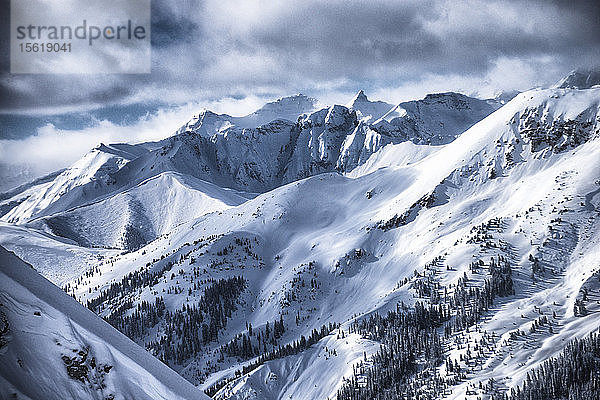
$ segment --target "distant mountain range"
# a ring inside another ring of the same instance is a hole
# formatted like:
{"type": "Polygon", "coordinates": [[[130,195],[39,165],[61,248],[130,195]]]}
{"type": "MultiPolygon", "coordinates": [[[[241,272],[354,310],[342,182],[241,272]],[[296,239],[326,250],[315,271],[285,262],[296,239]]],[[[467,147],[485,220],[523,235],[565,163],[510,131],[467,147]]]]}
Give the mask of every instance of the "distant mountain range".
{"type": "Polygon", "coordinates": [[[22,186],[0,203],[4,221],[19,224],[28,223],[86,246],[100,246],[133,249],[168,231],[173,225],[234,204],[253,195],[238,194],[238,200],[228,198],[230,194],[204,190],[207,184],[198,179],[226,188],[247,192],[265,192],[281,185],[324,172],[350,172],[387,144],[411,141],[417,144],[444,144],[450,142],[463,131],[498,108],[499,104],[493,101],[484,101],[453,93],[429,95],[423,100],[407,102],[394,106],[380,101],[372,103],[361,90],[348,106],[337,105],[313,111],[316,101],[301,95],[284,98],[268,104],[246,117],[219,115],[205,110],[193,118],[172,136],[158,143],[99,145],[78,162],[55,177],[22,186]],[[148,196],[146,189],[152,185],[159,199],[163,193],[170,193],[172,201],[194,205],[194,211],[174,206],[176,215],[168,216],[162,209],[162,202],[139,198],[148,196]],[[108,215],[99,210],[105,209],[108,203],[114,203],[110,208],[119,212],[108,215]],[[212,205],[198,203],[205,199],[212,205]]]}

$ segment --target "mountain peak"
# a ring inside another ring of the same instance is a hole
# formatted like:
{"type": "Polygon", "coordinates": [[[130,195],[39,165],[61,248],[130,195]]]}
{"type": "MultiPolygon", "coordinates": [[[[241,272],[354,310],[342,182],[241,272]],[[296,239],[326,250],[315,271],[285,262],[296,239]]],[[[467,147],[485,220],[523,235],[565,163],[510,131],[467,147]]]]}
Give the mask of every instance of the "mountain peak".
{"type": "Polygon", "coordinates": [[[368,121],[375,121],[392,109],[394,105],[381,101],[370,101],[363,90],[359,90],[349,103],[346,104],[346,107],[354,110],[360,112],[361,116],[361,120],[368,121]]]}
{"type": "Polygon", "coordinates": [[[579,69],[571,71],[567,76],[554,85],[555,88],[565,88],[584,89],[588,89],[596,85],[600,85],[600,66],[595,68],[585,69],[579,69]]]}
{"type": "Polygon", "coordinates": [[[282,113],[286,113],[301,114],[307,112],[313,111],[317,102],[317,100],[300,93],[299,94],[280,98],[274,101],[267,103],[253,114],[271,113],[275,112],[282,113]]]}
{"type": "Polygon", "coordinates": [[[359,102],[369,102],[369,100],[364,91],[362,89],[358,91],[358,92],[352,99],[350,103],[351,104],[353,104],[359,102]]]}

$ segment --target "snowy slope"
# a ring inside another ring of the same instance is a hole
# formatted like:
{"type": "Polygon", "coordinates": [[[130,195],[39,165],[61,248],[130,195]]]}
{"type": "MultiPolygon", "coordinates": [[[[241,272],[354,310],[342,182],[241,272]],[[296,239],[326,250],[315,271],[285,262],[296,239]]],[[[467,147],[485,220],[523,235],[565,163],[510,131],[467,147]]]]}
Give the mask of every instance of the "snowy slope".
{"type": "MultiPolygon", "coordinates": [[[[323,174],[279,187],[237,206],[184,224],[140,250],[100,262],[97,272],[77,282],[70,289],[82,302],[94,298],[132,271],[152,271],[162,277],[152,286],[143,285],[125,297],[116,296],[102,302],[98,310],[105,315],[128,302],[152,301],[159,292],[169,310],[181,310],[185,304],[195,304],[212,280],[241,275],[249,282],[217,340],[208,342],[198,354],[170,364],[193,382],[205,382],[203,388],[233,374],[243,363],[239,357],[219,358],[219,348],[246,330],[246,322],[259,329],[282,316],[287,328],[278,343],[290,343],[326,323],[340,323],[345,338],[334,331],[305,352],[269,361],[225,386],[218,396],[242,398],[310,398],[334,396],[339,385],[316,383],[315,369],[321,382],[339,382],[339,376],[349,376],[362,351],[373,353],[373,343],[349,336],[348,322],[376,311],[394,309],[400,300],[411,306],[417,300],[416,285],[422,275],[430,273],[422,267],[438,255],[444,260],[432,276],[440,285],[454,285],[466,272],[472,285],[482,285],[485,273],[470,273],[469,264],[476,259],[488,264],[492,256],[508,257],[514,270],[515,295],[499,298],[476,332],[453,334],[446,343],[449,357],[457,360],[464,351],[464,340],[474,341],[484,331],[494,335],[493,348],[477,365],[484,369],[467,375],[452,396],[464,396],[469,384],[493,377],[505,388],[522,382],[525,372],[562,349],[555,344],[597,329],[596,306],[590,301],[588,316],[574,316],[572,309],[581,287],[595,270],[600,238],[598,225],[600,153],[599,89],[580,90],[558,89],[524,92],[448,145],[423,150],[407,142],[389,146],[345,177],[335,173],[323,174]],[[527,332],[541,311],[556,315],[552,333],[536,333],[515,341],[508,338],[517,329],[527,332]],[[546,271],[533,274],[529,254],[543,261],[546,271]],[[506,380],[507,371],[519,371],[506,380]]],[[[143,345],[167,333],[160,322],[137,341],[143,345]]],[[[345,120],[345,109],[332,107],[323,118],[332,124],[345,120]]]]}
{"type": "Polygon", "coordinates": [[[91,247],[106,247],[130,250],[138,248],[159,236],[167,233],[177,225],[209,213],[222,210],[245,202],[251,195],[222,188],[195,178],[171,172],[166,172],[142,182],[137,186],[100,201],[36,220],[27,224],[40,230],[48,231],[54,235],[72,239],[82,246],[91,247]]]}
{"type": "MultiPolygon", "coordinates": [[[[498,252],[493,248],[506,246],[517,271],[515,296],[500,301],[489,319],[476,332],[451,338],[449,355],[456,360],[465,353],[464,344],[481,338],[481,332],[493,332],[496,336],[494,351],[486,355],[482,365],[484,370],[469,374],[449,398],[463,398],[483,381],[493,378],[505,388],[522,382],[527,372],[561,350],[563,344],[576,337],[580,338],[600,327],[597,317],[598,306],[590,302],[588,316],[575,316],[572,311],[574,299],[580,298],[580,288],[598,278],[591,276],[599,268],[594,261],[600,250],[600,231],[598,225],[600,152],[598,109],[600,92],[544,91],[524,94],[504,109],[468,130],[460,139],[417,164],[413,182],[401,184],[400,177],[410,172],[406,169],[394,178],[400,194],[391,201],[387,198],[383,207],[368,205],[386,192],[375,185],[370,203],[354,196],[347,203],[363,209],[361,213],[345,206],[344,212],[354,217],[343,224],[333,223],[327,235],[306,235],[317,248],[327,249],[324,254],[343,253],[357,246],[379,259],[359,265],[343,262],[345,276],[352,275],[343,285],[336,286],[335,295],[320,304],[317,315],[341,321],[348,317],[347,312],[365,313],[402,299],[408,301],[410,291],[395,284],[439,254],[452,271],[442,273],[441,283],[453,283],[463,274],[474,257],[487,257],[498,252]],[[527,118],[533,113],[555,126],[558,121],[578,121],[590,131],[595,139],[573,151],[554,152],[549,146],[532,154],[526,134],[527,118]],[[375,220],[390,218],[391,213],[412,208],[411,204],[428,192],[433,193],[443,178],[443,195],[435,199],[433,207],[421,209],[413,222],[384,233],[373,233],[371,238],[361,238],[358,219],[368,225],[363,216],[374,208],[381,209],[375,220]],[[494,234],[495,247],[468,244],[471,227],[497,217],[506,221],[506,227],[494,234]],[[518,329],[527,332],[542,312],[546,315],[556,313],[552,334],[537,332],[515,341],[510,339],[510,333],[518,329]],[[556,271],[533,279],[528,254],[536,254],[556,271]],[[490,178],[490,167],[499,169],[498,177],[490,178]],[[517,165],[511,164],[508,154],[512,154],[517,165]]],[[[271,383],[248,377],[223,390],[233,390],[241,398],[261,398],[260,393],[268,391],[271,383]]],[[[318,389],[309,383],[315,372],[309,366],[299,380],[307,379],[303,394],[293,398],[313,398],[318,389]]],[[[333,263],[313,248],[309,257],[326,266],[333,263]]],[[[329,370],[349,369],[348,364],[330,361],[329,370]]],[[[288,360],[268,362],[270,370],[280,370],[288,360]]],[[[286,389],[285,383],[283,389],[271,398],[281,398],[286,389]]],[[[259,376],[265,369],[261,367],[250,374],[259,376]]],[[[376,175],[371,173],[360,179],[368,179],[376,175]]],[[[337,187],[333,190],[339,195],[343,192],[337,187]]],[[[333,387],[328,396],[336,394],[333,387]]],[[[480,389],[476,395],[485,395],[480,389]]]]}
{"type": "Polygon", "coordinates": [[[19,223],[42,214],[47,215],[73,207],[94,199],[112,190],[112,185],[116,184],[111,175],[116,172],[129,161],[148,151],[144,146],[137,146],[124,144],[108,145],[101,144],[95,148],[74,164],[56,177],[51,183],[35,188],[36,190],[17,206],[2,216],[2,220],[11,223],[19,223]]]}
{"type": "Polygon", "coordinates": [[[19,186],[9,191],[0,194],[0,217],[24,201],[29,197],[40,191],[45,190],[45,187],[50,185],[50,183],[64,170],[60,170],[37,179],[31,182],[19,186]]]}
{"type": "MultiPolygon", "coordinates": [[[[473,255],[481,256],[472,246],[456,245],[471,227],[490,218],[501,216],[509,221],[508,231],[502,233],[500,240],[515,246],[514,260],[521,276],[528,277],[530,265],[525,260],[528,253],[542,253],[555,266],[564,270],[556,277],[538,279],[537,284],[526,278],[518,280],[517,295],[503,304],[491,321],[481,327],[499,335],[498,348],[487,360],[485,373],[479,372],[453,392],[452,398],[464,398],[469,384],[494,378],[504,385],[513,385],[522,381],[526,372],[560,350],[559,343],[583,336],[600,326],[596,316],[575,317],[571,310],[583,281],[599,268],[592,261],[600,249],[596,211],[600,200],[597,183],[600,169],[597,155],[600,148],[597,140],[585,145],[574,153],[553,154],[548,147],[534,155],[521,148],[519,165],[502,170],[502,178],[489,179],[485,159],[496,165],[509,154],[518,129],[513,131],[510,122],[512,116],[519,116],[523,110],[534,110],[550,120],[572,119],[591,120],[594,124],[593,131],[598,136],[598,91],[584,93],[556,92],[528,93],[502,112],[478,124],[456,142],[421,162],[417,179],[390,204],[382,209],[377,219],[390,217],[390,209],[405,210],[436,183],[449,176],[444,190],[452,195],[429,210],[423,209],[412,223],[399,228],[394,238],[380,238],[377,246],[383,270],[369,264],[369,274],[359,268],[357,280],[360,284],[360,297],[351,294],[355,287],[334,296],[355,311],[379,307],[377,303],[369,306],[369,299],[390,297],[396,301],[401,292],[393,284],[436,255],[445,255],[447,265],[457,270],[441,278],[447,282],[454,282],[465,270],[473,255]],[[539,309],[555,310],[559,319],[554,326],[555,335],[536,334],[509,346],[501,344],[518,327],[527,332],[539,309]],[[547,227],[558,215],[568,222],[548,233],[547,227]],[[523,310],[524,318],[515,322],[515,308],[523,310]],[[540,215],[526,216],[531,207],[539,211],[540,215]],[[578,226],[585,227],[585,232],[571,231],[578,226]],[[371,277],[386,275],[385,282],[371,277]],[[562,202],[567,213],[556,208],[562,202]],[[365,292],[365,285],[373,285],[371,289],[365,292]],[[548,96],[562,99],[547,101],[548,96]],[[385,250],[386,241],[393,249],[385,250]],[[590,199],[591,205],[579,200],[590,199]],[[399,249],[394,243],[403,243],[399,249]],[[544,350],[535,351],[538,345],[544,350]]],[[[343,231],[323,247],[329,248],[350,238],[352,231],[335,226],[343,231]]],[[[250,387],[255,390],[265,390],[262,385],[250,382],[237,390],[242,394],[250,387]]],[[[308,394],[300,398],[309,398],[315,393],[305,385],[308,394]]],[[[459,351],[452,351],[452,357],[458,359],[459,351]]],[[[332,369],[337,370],[338,365],[332,361],[332,369]]],[[[478,334],[469,335],[471,342],[478,334]]],[[[329,299],[321,308],[334,301],[329,299]]]]}
{"type": "Polygon", "coordinates": [[[134,398],[157,399],[196,399],[205,398],[202,393],[99,318],[42,277],[13,254],[0,247],[0,398],[44,399],[129,399],[134,398]]]}
{"type": "Polygon", "coordinates": [[[62,287],[67,283],[76,279],[91,266],[101,262],[105,257],[116,256],[121,251],[106,249],[80,247],[77,243],[72,240],[55,236],[47,232],[24,226],[18,226],[0,222],[0,245],[15,253],[18,257],[33,265],[38,272],[57,286],[62,287]]]}

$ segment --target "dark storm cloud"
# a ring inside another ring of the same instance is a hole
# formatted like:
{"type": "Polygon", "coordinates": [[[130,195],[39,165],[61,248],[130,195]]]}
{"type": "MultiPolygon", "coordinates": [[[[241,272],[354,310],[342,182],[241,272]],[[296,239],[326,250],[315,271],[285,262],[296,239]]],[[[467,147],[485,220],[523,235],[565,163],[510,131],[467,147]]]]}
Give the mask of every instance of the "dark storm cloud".
{"type": "MultiPolygon", "coordinates": [[[[567,50],[571,48],[583,48],[587,46],[597,47],[599,45],[600,29],[600,2],[596,0],[536,0],[532,2],[540,8],[548,7],[557,9],[556,18],[544,21],[547,23],[539,25],[539,35],[544,37],[546,31],[554,26],[560,26],[562,30],[560,34],[553,37],[557,39],[556,43],[557,49],[567,50]]],[[[527,21],[527,16],[525,15],[522,20],[527,21]]]]}
{"type": "MultiPolygon", "coordinates": [[[[172,2],[166,1],[153,1],[151,18],[152,24],[152,46],[161,48],[168,47],[175,43],[193,43],[199,40],[201,30],[200,21],[190,18],[190,9],[197,11],[202,10],[202,3],[198,1],[177,2],[177,9],[172,2]]],[[[196,13],[191,13],[192,16],[196,13]]]]}
{"type": "MultiPolygon", "coordinates": [[[[88,107],[125,102],[172,102],[266,93],[283,94],[301,91],[345,90],[350,87],[398,87],[403,82],[416,81],[428,75],[484,79],[491,74],[507,73],[497,66],[503,59],[527,66],[539,80],[530,85],[552,80],[578,66],[589,66],[600,63],[600,7],[597,1],[530,0],[480,1],[448,1],[436,0],[414,1],[261,1],[229,2],[221,0],[167,0],[152,2],[152,73],[148,75],[67,76],[53,75],[16,76],[8,74],[6,56],[2,60],[3,71],[0,76],[0,108],[6,111],[47,107],[88,107]]],[[[7,55],[5,39],[2,54],[7,55]]]]}
{"type": "Polygon", "coordinates": [[[160,102],[160,92],[147,98],[139,98],[139,93],[151,88],[188,86],[187,80],[192,78],[190,70],[183,69],[177,72],[177,65],[193,62],[198,65],[202,64],[181,49],[185,46],[199,48],[200,19],[191,10],[198,10],[201,5],[199,1],[152,1],[152,74],[67,75],[55,74],[32,74],[22,75],[10,74],[9,45],[9,30],[10,23],[9,0],[0,0],[2,11],[0,15],[2,37],[7,39],[1,41],[0,100],[0,110],[6,112],[35,111],[41,108],[51,110],[93,108],[124,102],[160,102]]]}
{"type": "MultiPolygon", "coordinates": [[[[361,3],[350,6],[346,3],[324,5],[308,3],[278,15],[275,23],[264,22],[242,40],[253,42],[257,48],[267,48],[274,54],[284,54],[287,67],[301,65],[302,69],[327,77],[331,72],[348,74],[356,78],[369,77],[371,71],[394,67],[405,75],[416,75],[428,72],[444,74],[463,73],[485,73],[497,57],[524,57],[551,55],[560,58],[567,55],[597,55],[600,20],[595,2],[580,2],[569,9],[568,2],[559,1],[553,6],[545,2],[510,1],[509,17],[504,16],[501,2],[472,3],[428,1],[399,6],[394,2],[377,4],[361,3]]],[[[388,71],[384,71],[384,80],[388,75],[388,71]]]]}
{"type": "Polygon", "coordinates": [[[327,78],[336,73],[359,75],[374,67],[397,65],[417,59],[431,61],[442,51],[443,42],[423,29],[423,23],[437,16],[432,2],[424,1],[420,5],[408,4],[402,7],[393,6],[389,4],[375,4],[361,3],[351,7],[347,3],[325,4],[304,3],[295,9],[286,10],[274,19],[256,27],[256,31],[239,39],[260,48],[265,48],[274,56],[278,54],[285,54],[284,62],[290,67],[301,64],[303,69],[327,78]]]}

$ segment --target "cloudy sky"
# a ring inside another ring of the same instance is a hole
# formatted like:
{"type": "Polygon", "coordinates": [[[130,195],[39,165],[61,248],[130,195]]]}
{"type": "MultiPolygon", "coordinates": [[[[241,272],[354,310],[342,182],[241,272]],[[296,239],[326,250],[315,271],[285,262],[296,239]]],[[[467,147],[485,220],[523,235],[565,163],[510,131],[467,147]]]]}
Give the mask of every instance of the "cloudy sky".
{"type": "MultiPolygon", "coordinates": [[[[453,90],[482,97],[492,96],[497,90],[522,89],[552,84],[573,69],[600,65],[600,5],[599,1],[545,0],[462,1],[458,0],[368,1],[200,0],[153,0],[152,5],[152,73],[136,75],[13,75],[9,73],[8,40],[1,41],[0,102],[0,181],[0,189],[8,185],[8,175],[22,174],[14,182],[68,164],[99,141],[129,141],[162,138],[202,106],[240,116],[251,111],[264,101],[300,92],[318,98],[322,103],[345,102],[359,89],[365,89],[369,97],[394,103],[423,96],[429,92],[453,90]],[[32,166],[29,158],[38,156],[45,160],[32,166]],[[16,156],[15,149],[24,149],[16,156]]],[[[0,22],[3,36],[9,38],[8,0],[1,0],[3,11],[0,22]]]]}

